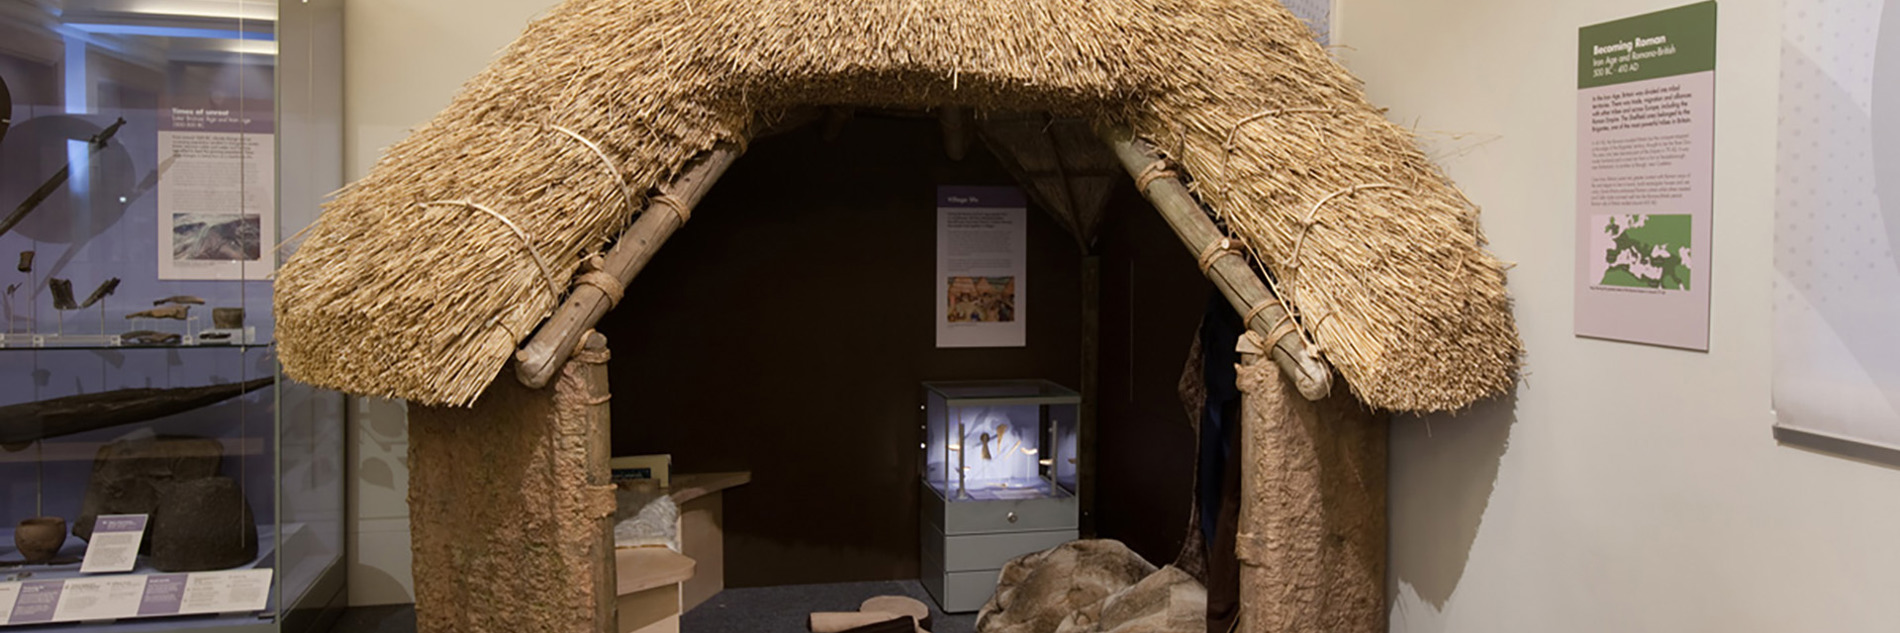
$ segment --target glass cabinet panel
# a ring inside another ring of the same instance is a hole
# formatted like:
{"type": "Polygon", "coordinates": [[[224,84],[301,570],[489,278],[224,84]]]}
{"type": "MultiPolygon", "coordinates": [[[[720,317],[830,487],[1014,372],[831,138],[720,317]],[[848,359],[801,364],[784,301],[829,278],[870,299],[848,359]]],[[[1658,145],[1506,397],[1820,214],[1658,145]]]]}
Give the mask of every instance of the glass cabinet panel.
{"type": "Polygon", "coordinates": [[[318,197],[340,185],[340,0],[256,1],[127,2],[122,0],[26,0],[0,7],[0,274],[0,606],[0,627],[67,622],[59,630],[186,629],[247,625],[299,630],[343,596],[343,412],[341,396],[281,380],[274,351],[271,276],[287,253],[277,245],[315,217],[318,197]]]}
{"type": "Polygon", "coordinates": [[[1039,381],[974,381],[925,383],[926,438],[924,475],[927,484],[946,500],[951,502],[1073,496],[1076,492],[1076,441],[1079,395],[1053,382],[1039,381]]]}

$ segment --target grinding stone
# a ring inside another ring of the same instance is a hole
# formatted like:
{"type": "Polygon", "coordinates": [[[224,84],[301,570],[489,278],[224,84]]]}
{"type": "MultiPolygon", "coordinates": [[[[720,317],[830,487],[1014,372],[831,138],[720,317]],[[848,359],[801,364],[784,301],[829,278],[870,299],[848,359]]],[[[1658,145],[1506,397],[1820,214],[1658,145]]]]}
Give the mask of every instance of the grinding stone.
{"type": "Polygon", "coordinates": [[[160,487],[158,510],[153,517],[151,531],[153,567],[165,572],[186,572],[225,569],[248,563],[257,556],[257,530],[253,514],[235,481],[227,477],[209,477],[167,484],[160,487]]]}
{"type": "MultiPolygon", "coordinates": [[[[82,501],[80,515],[72,525],[73,535],[89,540],[97,516],[115,514],[153,514],[158,508],[158,487],[169,482],[204,478],[216,475],[223,453],[222,443],[212,439],[163,436],[155,440],[123,440],[110,443],[100,448],[95,455],[91,477],[82,501]]],[[[152,540],[148,538],[141,545],[141,553],[150,553],[152,540]]]]}

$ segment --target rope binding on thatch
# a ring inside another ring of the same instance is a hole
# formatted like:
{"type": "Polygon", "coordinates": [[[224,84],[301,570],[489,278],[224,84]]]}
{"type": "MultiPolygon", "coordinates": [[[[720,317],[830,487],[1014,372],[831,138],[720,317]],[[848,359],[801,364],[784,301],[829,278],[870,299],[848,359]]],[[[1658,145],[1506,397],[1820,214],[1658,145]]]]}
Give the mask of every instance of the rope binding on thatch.
{"type": "Polygon", "coordinates": [[[613,160],[600,145],[575,131],[559,125],[551,124],[541,124],[543,127],[557,131],[582,144],[598,158],[607,172],[618,187],[625,208],[630,215],[635,210],[637,197],[633,193],[631,187],[613,160]]]}
{"type": "Polygon", "coordinates": [[[534,245],[533,239],[520,226],[503,214],[485,205],[466,200],[441,200],[416,203],[415,207],[456,206],[480,211],[504,224],[518,239],[523,249],[548,282],[551,298],[557,302],[564,293],[564,288],[534,245]]]}
{"type": "Polygon", "coordinates": [[[1299,256],[1308,234],[1313,226],[1321,222],[1316,215],[1320,208],[1336,198],[1366,190],[1395,188],[1395,185],[1387,183],[1370,183],[1355,185],[1330,193],[1311,206],[1305,215],[1300,221],[1300,230],[1298,239],[1284,264],[1287,270],[1292,271],[1297,270],[1300,264],[1299,256]]]}

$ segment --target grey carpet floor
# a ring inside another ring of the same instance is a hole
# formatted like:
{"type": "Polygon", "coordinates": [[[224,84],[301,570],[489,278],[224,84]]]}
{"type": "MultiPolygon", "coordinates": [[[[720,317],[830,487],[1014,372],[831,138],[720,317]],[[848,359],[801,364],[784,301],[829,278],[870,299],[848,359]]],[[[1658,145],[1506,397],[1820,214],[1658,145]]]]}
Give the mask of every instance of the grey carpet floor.
{"type": "MultiPolygon", "coordinates": [[[[805,633],[808,614],[815,611],[855,611],[866,598],[882,595],[908,595],[931,606],[933,620],[932,633],[974,633],[975,614],[946,615],[937,610],[935,603],[915,580],[908,580],[727,589],[683,616],[681,633],[805,633]]],[[[412,604],[348,608],[330,630],[334,633],[415,633],[416,621],[412,604]]]]}
{"type": "Polygon", "coordinates": [[[975,614],[944,615],[916,580],[905,580],[727,589],[682,617],[681,633],[806,633],[807,616],[814,611],[856,611],[863,600],[880,595],[906,595],[917,599],[932,607],[932,633],[974,633],[975,614]]]}

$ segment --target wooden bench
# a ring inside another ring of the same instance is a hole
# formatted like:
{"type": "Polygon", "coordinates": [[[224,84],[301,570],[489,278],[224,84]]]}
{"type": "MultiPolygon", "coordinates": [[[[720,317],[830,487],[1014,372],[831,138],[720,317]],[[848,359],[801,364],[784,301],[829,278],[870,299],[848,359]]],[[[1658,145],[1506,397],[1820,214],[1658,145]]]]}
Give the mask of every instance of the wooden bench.
{"type": "Polygon", "coordinates": [[[667,495],[679,508],[679,537],[682,553],[663,547],[622,548],[616,550],[617,632],[622,633],[679,633],[680,616],[724,589],[723,523],[723,490],[750,482],[750,472],[674,475],[667,495]]]}

